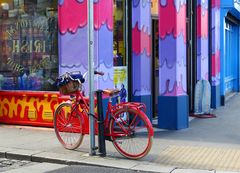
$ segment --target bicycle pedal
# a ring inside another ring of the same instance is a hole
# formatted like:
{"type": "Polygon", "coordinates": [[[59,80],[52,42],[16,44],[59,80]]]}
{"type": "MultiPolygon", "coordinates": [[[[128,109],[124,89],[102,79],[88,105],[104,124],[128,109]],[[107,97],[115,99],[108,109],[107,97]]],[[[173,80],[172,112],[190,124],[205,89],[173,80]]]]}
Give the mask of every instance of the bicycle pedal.
{"type": "Polygon", "coordinates": [[[92,150],[98,150],[98,147],[93,147],[92,150]]]}

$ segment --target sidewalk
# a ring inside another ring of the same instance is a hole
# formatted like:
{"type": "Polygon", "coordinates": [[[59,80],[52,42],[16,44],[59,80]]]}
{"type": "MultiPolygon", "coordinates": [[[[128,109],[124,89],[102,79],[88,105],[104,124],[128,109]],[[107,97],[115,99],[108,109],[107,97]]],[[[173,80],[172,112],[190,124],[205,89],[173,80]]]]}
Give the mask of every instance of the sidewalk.
{"type": "Polygon", "coordinates": [[[238,94],[229,101],[226,106],[214,111],[218,118],[206,119],[194,119],[190,121],[190,128],[178,131],[170,131],[159,129],[155,129],[155,133],[152,150],[145,158],[136,161],[126,159],[119,154],[110,142],[106,141],[107,151],[107,157],[89,156],[89,136],[86,135],[82,144],[77,150],[66,150],[61,146],[56,137],[53,129],[2,125],[0,125],[0,157],[29,160],[39,162],[45,162],[69,164],[81,164],[96,165],[136,170],[166,173],[213,173],[240,172],[240,95],[238,94]]]}

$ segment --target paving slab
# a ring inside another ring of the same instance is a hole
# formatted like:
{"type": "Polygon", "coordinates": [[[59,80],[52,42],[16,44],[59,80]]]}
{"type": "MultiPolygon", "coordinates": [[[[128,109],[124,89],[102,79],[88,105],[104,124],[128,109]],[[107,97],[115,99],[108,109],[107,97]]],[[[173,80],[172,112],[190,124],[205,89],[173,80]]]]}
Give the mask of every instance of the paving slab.
{"type": "Polygon", "coordinates": [[[234,171],[217,171],[214,173],[239,173],[240,171],[239,169],[239,172],[234,172],[236,171],[232,172],[234,171]]]}
{"type": "Polygon", "coordinates": [[[134,167],[140,163],[138,162],[133,160],[123,159],[107,157],[94,156],[91,156],[87,157],[84,161],[84,163],[91,165],[95,165],[102,166],[118,168],[126,169],[130,169],[134,167]]]}
{"type": "Polygon", "coordinates": [[[82,157],[81,155],[85,154],[83,153],[76,152],[64,153],[46,152],[40,152],[42,153],[33,154],[32,157],[32,161],[39,162],[46,162],[62,164],[62,163],[66,164],[77,163],[84,163],[84,161],[82,161],[86,159],[86,157],[82,157]]]}

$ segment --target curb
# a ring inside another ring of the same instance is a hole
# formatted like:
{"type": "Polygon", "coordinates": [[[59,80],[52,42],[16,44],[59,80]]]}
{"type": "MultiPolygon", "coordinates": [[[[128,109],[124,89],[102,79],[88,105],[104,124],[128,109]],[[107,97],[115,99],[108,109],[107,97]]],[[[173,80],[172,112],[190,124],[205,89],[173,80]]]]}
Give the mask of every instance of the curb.
{"type": "MultiPolygon", "coordinates": [[[[18,153],[13,151],[21,151],[19,150],[13,150],[12,148],[12,151],[7,150],[5,151],[0,151],[0,157],[2,158],[19,160],[23,160],[35,162],[44,162],[57,164],[72,165],[79,165],[96,166],[100,167],[113,168],[120,169],[137,171],[146,172],[154,172],[165,173],[169,173],[176,169],[177,168],[171,167],[167,167],[156,165],[158,164],[145,163],[139,162],[141,163],[136,163],[135,161],[127,160],[114,159],[110,158],[109,157],[105,158],[102,157],[97,155],[98,156],[87,157],[79,156],[80,159],[82,158],[82,160],[75,160],[64,159],[58,158],[58,159],[51,157],[44,157],[38,156],[36,155],[40,154],[44,152],[39,152],[31,154],[18,152],[18,153]],[[122,162],[127,162],[126,166],[123,166],[126,164],[122,164],[122,162]]],[[[28,152],[31,153],[31,151],[28,152]]]]}
{"type": "Polygon", "coordinates": [[[12,159],[19,160],[23,160],[41,163],[42,162],[57,164],[72,165],[94,166],[101,167],[120,169],[126,170],[130,170],[138,172],[140,171],[144,173],[144,172],[165,173],[236,173],[238,172],[233,172],[229,171],[229,172],[213,170],[188,169],[181,168],[175,167],[167,167],[163,165],[154,164],[149,162],[142,162],[136,163],[136,161],[127,160],[115,158],[108,157],[104,158],[98,155],[89,157],[85,156],[79,156],[79,160],[75,160],[65,159],[54,157],[45,157],[37,156],[44,153],[46,154],[47,153],[43,151],[41,152],[36,152],[29,150],[25,150],[29,152],[23,153],[24,150],[13,149],[7,148],[1,151],[1,146],[0,149],[0,158],[12,159]],[[31,154],[28,153],[33,153],[31,154]]]}

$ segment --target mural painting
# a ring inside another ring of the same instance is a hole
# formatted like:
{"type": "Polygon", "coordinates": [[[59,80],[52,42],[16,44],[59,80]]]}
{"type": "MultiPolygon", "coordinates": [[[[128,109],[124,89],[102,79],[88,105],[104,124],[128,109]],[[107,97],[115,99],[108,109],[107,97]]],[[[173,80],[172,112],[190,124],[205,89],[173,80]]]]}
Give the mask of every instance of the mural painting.
{"type": "Polygon", "coordinates": [[[198,0],[197,5],[197,80],[203,80],[201,79],[208,80],[208,56],[208,0],[198,0]]]}
{"type": "MultiPolygon", "coordinates": [[[[62,0],[58,3],[59,15],[59,59],[60,65],[59,69],[60,75],[67,71],[81,71],[83,74],[88,71],[88,43],[87,32],[88,28],[87,13],[87,0],[72,1],[62,0]]],[[[94,3],[94,27],[95,43],[94,58],[94,62],[95,70],[102,71],[106,74],[102,77],[96,77],[95,84],[95,88],[113,88],[113,1],[100,0],[96,0],[94,3]]],[[[86,81],[85,87],[87,92],[88,90],[87,79],[86,81]]]]}
{"type": "Polygon", "coordinates": [[[151,20],[150,16],[151,4],[150,0],[133,0],[132,3],[132,60],[133,66],[132,64],[133,76],[133,96],[151,95],[151,52],[150,54],[151,48],[150,46],[151,42],[151,20]]]}
{"type": "Polygon", "coordinates": [[[9,91],[0,91],[0,114],[1,122],[5,123],[16,124],[28,125],[45,126],[52,127],[53,125],[53,113],[58,105],[59,104],[64,100],[63,98],[59,99],[59,94],[54,92],[48,93],[47,92],[43,93],[30,92],[26,94],[22,93],[18,93],[9,91]]]}
{"type": "Polygon", "coordinates": [[[212,36],[212,69],[211,73],[212,79],[212,86],[216,86],[220,85],[220,0],[212,0],[212,24],[211,28],[212,36]]]}
{"type": "Polygon", "coordinates": [[[159,91],[159,95],[164,96],[173,96],[186,95],[187,86],[186,85],[186,0],[160,0],[159,3],[159,37],[160,67],[159,74],[160,78],[159,91]]]}

